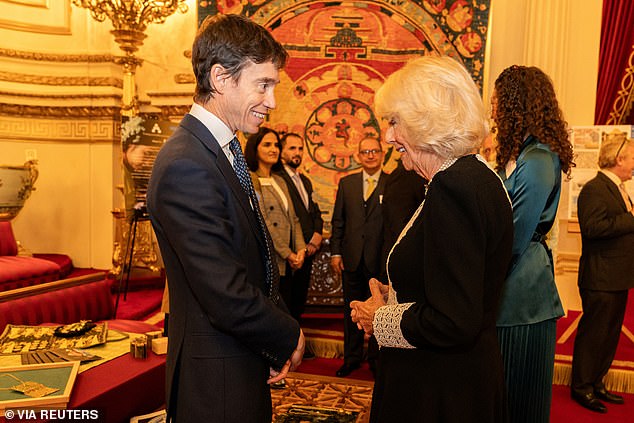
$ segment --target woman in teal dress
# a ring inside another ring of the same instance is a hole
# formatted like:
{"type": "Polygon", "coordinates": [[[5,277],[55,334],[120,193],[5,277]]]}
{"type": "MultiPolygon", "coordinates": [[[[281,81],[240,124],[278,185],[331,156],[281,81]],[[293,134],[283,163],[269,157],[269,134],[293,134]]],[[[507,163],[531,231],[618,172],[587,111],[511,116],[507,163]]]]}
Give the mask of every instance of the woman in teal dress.
{"type": "Polygon", "coordinates": [[[556,333],[556,320],[564,314],[554,279],[552,254],[544,239],[555,221],[560,196],[562,172],[569,175],[573,164],[573,153],[567,130],[550,78],[536,67],[513,66],[504,70],[496,81],[492,101],[492,113],[498,145],[497,149],[496,168],[503,181],[513,205],[514,235],[511,265],[503,293],[497,323],[498,335],[504,362],[505,377],[508,391],[510,417],[512,422],[549,422],[556,333]]]}

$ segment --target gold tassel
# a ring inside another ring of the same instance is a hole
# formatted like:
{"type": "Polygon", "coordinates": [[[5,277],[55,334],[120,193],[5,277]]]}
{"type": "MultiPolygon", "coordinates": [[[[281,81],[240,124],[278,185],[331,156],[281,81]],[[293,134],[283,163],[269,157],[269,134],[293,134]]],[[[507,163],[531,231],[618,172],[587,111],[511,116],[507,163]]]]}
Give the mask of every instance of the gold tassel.
{"type": "MultiPolygon", "coordinates": [[[[630,370],[616,369],[610,369],[604,379],[604,383],[608,391],[613,391],[617,393],[634,393],[634,371],[630,370]]],[[[570,386],[571,382],[571,364],[563,363],[555,363],[553,378],[553,384],[559,385],[570,386]]]]}
{"type": "Polygon", "coordinates": [[[564,385],[569,386],[571,379],[571,365],[559,363],[555,363],[554,367],[553,380],[553,384],[558,385],[564,385]]]}
{"type": "Polygon", "coordinates": [[[319,338],[307,337],[306,339],[307,349],[313,352],[316,357],[327,358],[343,358],[343,342],[339,340],[323,338],[319,338]]]}

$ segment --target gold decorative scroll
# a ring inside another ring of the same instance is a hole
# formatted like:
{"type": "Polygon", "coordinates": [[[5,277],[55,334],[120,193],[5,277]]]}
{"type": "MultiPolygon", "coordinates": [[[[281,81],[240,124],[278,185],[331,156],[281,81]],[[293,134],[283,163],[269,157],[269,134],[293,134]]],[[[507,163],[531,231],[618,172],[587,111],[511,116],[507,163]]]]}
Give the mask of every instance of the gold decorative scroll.
{"type": "Polygon", "coordinates": [[[632,50],[628,60],[627,68],[625,69],[625,73],[621,81],[621,88],[617,93],[617,97],[613,104],[613,109],[608,118],[606,125],[615,125],[624,124],[625,120],[632,108],[634,101],[634,46],[632,46],[632,50]]]}

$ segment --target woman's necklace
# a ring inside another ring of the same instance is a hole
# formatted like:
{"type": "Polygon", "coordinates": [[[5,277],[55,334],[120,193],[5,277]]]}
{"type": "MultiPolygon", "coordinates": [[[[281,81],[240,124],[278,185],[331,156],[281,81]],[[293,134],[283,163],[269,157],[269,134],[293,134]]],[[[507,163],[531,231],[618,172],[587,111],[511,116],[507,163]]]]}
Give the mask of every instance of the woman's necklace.
{"type": "Polygon", "coordinates": [[[9,377],[20,383],[17,385],[5,388],[0,388],[0,390],[5,391],[16,391],[28,396],[35,398],[43,397],[55,392],[59,391],[59,389],[53,388],[48,387],[40,383],[31,381],[24,381],[12,374],[4,374],[0,376],[1,377],[9,377]]]}

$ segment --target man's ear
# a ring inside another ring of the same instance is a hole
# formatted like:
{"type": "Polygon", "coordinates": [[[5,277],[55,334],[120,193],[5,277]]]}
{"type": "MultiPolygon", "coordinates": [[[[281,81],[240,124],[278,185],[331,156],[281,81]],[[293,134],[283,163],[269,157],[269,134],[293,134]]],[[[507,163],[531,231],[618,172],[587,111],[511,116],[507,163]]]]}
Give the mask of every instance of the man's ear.
{"type": "Polygon", "coordinates": [[[222,94],[230,80],[230,76],[224,67],[218,64],[214,64],[210,71],[210,84],[214,89],[218,93],[222,94]]]}

